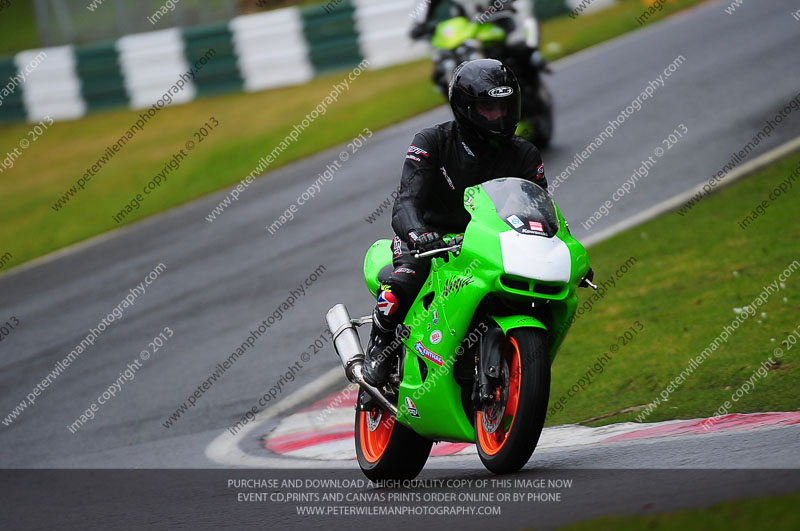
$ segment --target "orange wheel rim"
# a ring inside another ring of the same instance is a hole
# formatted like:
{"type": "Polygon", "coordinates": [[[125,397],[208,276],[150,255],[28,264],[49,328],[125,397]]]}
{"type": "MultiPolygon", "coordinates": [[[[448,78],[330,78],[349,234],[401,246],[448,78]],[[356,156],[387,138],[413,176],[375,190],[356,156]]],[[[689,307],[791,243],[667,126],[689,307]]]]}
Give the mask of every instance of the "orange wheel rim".
{"type": "Polygon", "coordinates": [[[395,420],[393,416],[383,417],[385,412],[379,409],[375,409],[371,411],[362,411],[359,418],[360,438],[360,443],[363,455],[369,463],[376,463],[383,455],[388,445],[391,435],[395,420]]]}
{"type": "Polygon", "coordinates": [[[477,418],[478,443],[486,454],[495,455],[503,448],[513,427],[519,401],[521,374],[521,358],[518,344],[514,338],[508,338],[502,356],[506,363],[508,370],[509,382],[506,396],[504,398],[500,388],[495,391],[495,398],[497,402],[492,408],[503,409],[502,401],[506,401],[501,420],[497,420],[498,424],[497,428],[492,432],[487,431],[484,421],[488,421],[484,411],[478,411],[477,418]]]}

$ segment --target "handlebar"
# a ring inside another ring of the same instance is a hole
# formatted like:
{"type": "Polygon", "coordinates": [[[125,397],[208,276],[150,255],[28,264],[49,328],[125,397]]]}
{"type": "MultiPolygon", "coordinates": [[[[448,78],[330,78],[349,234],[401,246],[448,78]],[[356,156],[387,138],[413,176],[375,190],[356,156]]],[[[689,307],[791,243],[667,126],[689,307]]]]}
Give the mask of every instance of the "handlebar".
{"type": "Polygon", "coordinates": [[[447,242],[452,244],[450,246],[421,253],[417,251],[414,255],[414,259],[420,258],[424,258],[447,252],[459,252],[462,246],[464,237],[463,234],[457,234],[454,236],[446,236],[447,242]]]}
{"type": "Polygon", "coordinates": [[[418,23],[413,26],[409,34],[410,37],[414,40],[428,39],[434,35],[436,29],[437,23],[433,21],[428,21],[426,22],[418,23]]]}
{"type": "Polygon", "coordinates": [[[447,247],[433,250],[422,253],[418,252],[414,254],[414,259],[424,258],[445,252],[453,251],[453,252],[457,251],[461,249],[461,243],[447,247]]]}
{"type": "Polygon", "coordinates": [[[590,267],[583,279],[582,279],[578,285],[578,287],[591,287],[594,291],[598,290],[598,286],[593,283],[592,281],[594,277],[594,270],[590,267]]]}

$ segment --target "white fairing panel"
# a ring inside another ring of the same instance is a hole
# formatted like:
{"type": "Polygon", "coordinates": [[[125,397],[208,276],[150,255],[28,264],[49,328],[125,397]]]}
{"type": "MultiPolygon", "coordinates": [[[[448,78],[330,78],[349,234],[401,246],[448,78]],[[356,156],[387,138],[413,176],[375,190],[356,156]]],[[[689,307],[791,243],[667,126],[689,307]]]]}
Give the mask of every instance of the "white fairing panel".
{"type": "Polygon", "coordinates": [[[510,230],[499,234],[503,261],[506,274],[550,282],[569,282],[571,275],[571,259],[569,250],[565,243],[557,237],[549,238],[539,236],[523,234],[510,230]]]}

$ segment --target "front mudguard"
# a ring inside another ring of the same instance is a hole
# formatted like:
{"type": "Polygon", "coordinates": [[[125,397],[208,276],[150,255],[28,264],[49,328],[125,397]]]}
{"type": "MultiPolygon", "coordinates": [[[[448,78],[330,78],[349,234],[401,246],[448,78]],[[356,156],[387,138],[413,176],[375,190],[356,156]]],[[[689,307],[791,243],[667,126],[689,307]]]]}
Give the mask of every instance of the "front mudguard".
{"type": "Polygon", "coordinates": [[[540,328],[546,331],[547,327],[539,320],[533,317],[525,315],[517,315],[513,316],[489,316],[495,321],[502,331],[504,335],[508,335],[509,331],[515,328],[523,328],[527,327],[540,328]]]}
{"type": "MultiPolygon", "coordinates": [[[[534,317],[526,315],[515,315],[511,316],[490,316],[493,321],[499,326],[503,333],[504,338],[508,336],[511,330],[519,328],[537,328],[541,329],[549,336],[547,327],[539,320],[534,317]]],[[[551,352],[550,357],[551,365],[555,358],[555,353],[551,352]]]]}

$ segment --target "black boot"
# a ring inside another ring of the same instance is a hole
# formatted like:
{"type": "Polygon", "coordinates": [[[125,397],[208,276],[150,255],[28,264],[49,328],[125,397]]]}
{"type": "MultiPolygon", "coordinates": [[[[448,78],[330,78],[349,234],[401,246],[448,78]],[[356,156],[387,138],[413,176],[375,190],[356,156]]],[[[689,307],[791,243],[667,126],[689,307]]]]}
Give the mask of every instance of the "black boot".
{"type": "Polygon", "coordinates": [[[392,360],[398,349],[400,342],[396,340],[395,326],[378,312],[373,311],[373,323],[363,368],[364,380],[371,385],[380,388],[388,382],[391,368],[392,360]]]}

